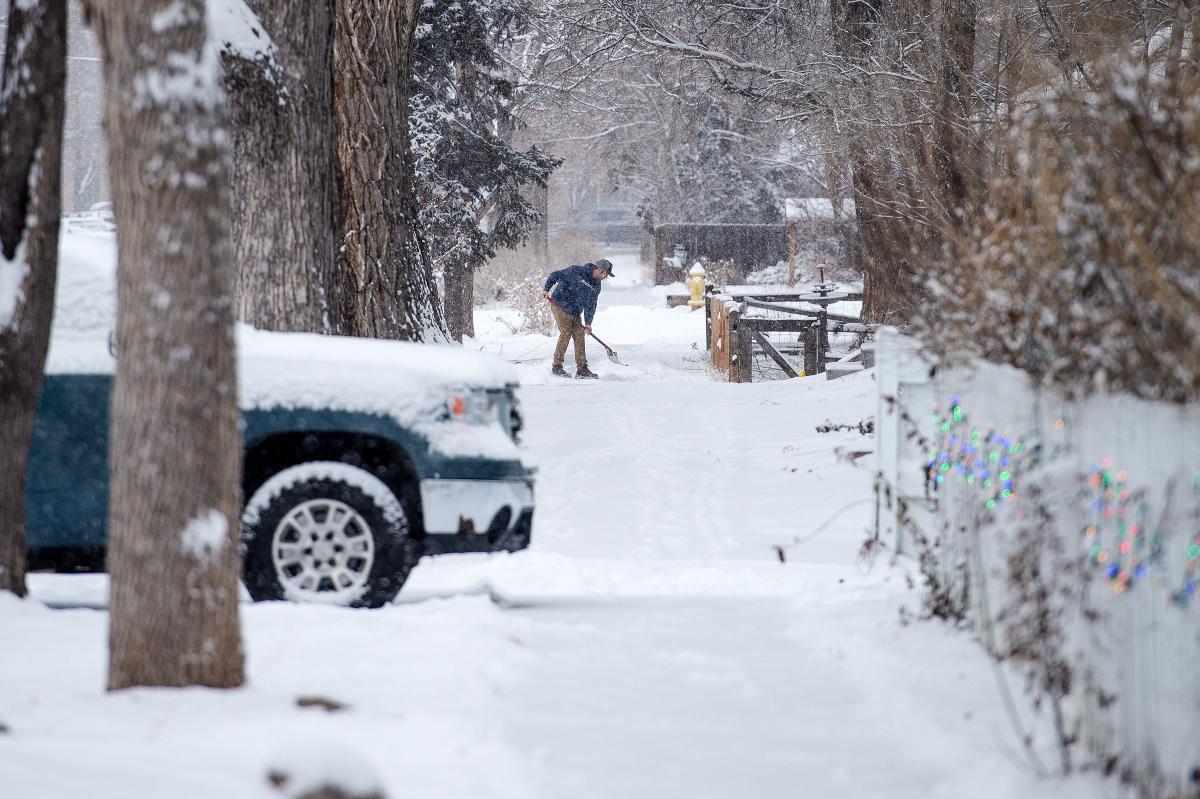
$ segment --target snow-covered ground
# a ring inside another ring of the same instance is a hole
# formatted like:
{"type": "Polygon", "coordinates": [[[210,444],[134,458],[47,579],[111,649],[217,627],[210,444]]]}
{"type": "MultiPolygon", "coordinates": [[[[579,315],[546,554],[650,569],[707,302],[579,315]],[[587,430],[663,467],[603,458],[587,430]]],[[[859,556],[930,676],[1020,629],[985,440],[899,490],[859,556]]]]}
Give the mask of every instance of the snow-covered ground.
{"type": "Polygon", "coordinates": [[[630,366],[611,365],[594,343],[589,349],[601,381],[563,381],[548,376],[551,338],[509,334],[502,309],[479,311],[474,347],[504,354],[523,374],[528,447],[540,468],[534,546],[512,556],[457,556],[422,563],[393,606],[374,611],[276,604],[242,605],[249,685],[240,691],[136,690],[105,694],[105,577],[33,575],[31,600],[0,599],[0,783],[4,797],[110,799],[275,797],[265,777],[270,768],[298,764],[373,770],[391,797],[542,797],[549,799],[604,797],[1097,797],[1107,788],[1095,778],[1039,780],[1028,765],[988,660],[966,634],[933,622],[902,622],[918,602],[902,570],[856,558],[871,519],[869,459],[837,456],[872,448],[858,433],[817,434],[815,426],[826,420],[854,423],[872,413],[873,377],[869,372],[828,383],[821,377],[748,385],[721,384],[705,364],[703,313],[663,307],[662,297],[643,285],[633,257],[616,254],[616,276],[603,292],[595,328],[630,366]],[[297,707],[298,697],[335,700],[342,710],[297,707]],[[780,564],[772,547],[801,538],[780,564]]]}

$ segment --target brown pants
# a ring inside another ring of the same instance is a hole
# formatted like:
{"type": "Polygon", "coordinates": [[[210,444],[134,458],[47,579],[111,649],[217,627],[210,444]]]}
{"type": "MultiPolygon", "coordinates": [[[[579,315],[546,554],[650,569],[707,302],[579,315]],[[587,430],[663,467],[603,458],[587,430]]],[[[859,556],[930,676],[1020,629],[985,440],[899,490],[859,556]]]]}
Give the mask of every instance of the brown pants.
{"type": "Polygon", "coordinates": [[[587,369],[587,362],[584,325],[579,317],[573,317],[562,311],[557,304],[551,302],[551,310],[560,333],[554,353],[553,360],[553,366],[562,366],[569,341],[573,340],[576,369],[587,369]]]}

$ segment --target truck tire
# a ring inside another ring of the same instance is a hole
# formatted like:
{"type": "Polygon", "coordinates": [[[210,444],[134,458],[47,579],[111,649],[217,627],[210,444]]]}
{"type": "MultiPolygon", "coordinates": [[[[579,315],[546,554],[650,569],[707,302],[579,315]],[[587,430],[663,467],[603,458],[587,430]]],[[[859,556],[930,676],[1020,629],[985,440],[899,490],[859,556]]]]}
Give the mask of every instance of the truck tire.
{"type": "Polygon", "coordinates": [[[383,482],[363,469],[340,462],[320,461],[296,465],[278,472],[257,489],[244,509],[241,526],[244,551],[244,580],[251,597],[257,601],[282,599],[357,607],[378,607],[394,599],[422,552],[418,541],[410,535],[410,521],[403,505],[383,482]]]}

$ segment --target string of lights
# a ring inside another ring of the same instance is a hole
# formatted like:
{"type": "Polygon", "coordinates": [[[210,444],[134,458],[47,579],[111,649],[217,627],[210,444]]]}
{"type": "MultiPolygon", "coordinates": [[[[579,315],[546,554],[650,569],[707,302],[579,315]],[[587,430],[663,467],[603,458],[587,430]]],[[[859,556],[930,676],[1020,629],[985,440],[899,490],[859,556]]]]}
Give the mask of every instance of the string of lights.
{"type": "Polygon", "coordinates": [[[937,403],[932,410],[939,434],[926,461],[927,479],[937,486],[942,485],[948,476],[956,476],[969,485],[984,489],[986,507],[992,509],[1002,502],[1015,502],[1017,498],[1016,486],[1019,475],[1037,465],[1040,453],[1039,445],[1028,446],[1021,437],[992,428],[975,427],[970,424],[957,396],[953,394],[946,414],[937,403]]]}
{"type": "MultiPolygon", "coordinates": [[[[1116,593],[1128,592],[1136,583],[1152,578],[1172,584],[1171,600],[1183,608],[1193,604],[1200,589],[1200,474],[1193,479],[1187,513],[1179,511],[1177,480],[1170,480],[1165,487],[1163,511],[1154,519],[1148,491],[1130,488],[1128,470],[1115,468],[1111,457],[1081,475],[1079,497],[1086,523],[1082,530],[1088,558],[1116,593]],[[1184,574],[1179,579],[1169,576],[1168,545],[1179,537],[1181,528],[1187,530],[1184,574]]],[[[980,492],[989,511],[1002,503],[1017,503],[1023,479],[1036,480],[1043,448],[1035,438],[972,423],[956,394],[952,396],[948,408],[935,404],[932,411],[937,435],[926,452],[926,484],[933,494],[951,478],[980,492]]],[[[1063,420],[1057,421],[1055,427],[1062,430],[1063,420]]]]}

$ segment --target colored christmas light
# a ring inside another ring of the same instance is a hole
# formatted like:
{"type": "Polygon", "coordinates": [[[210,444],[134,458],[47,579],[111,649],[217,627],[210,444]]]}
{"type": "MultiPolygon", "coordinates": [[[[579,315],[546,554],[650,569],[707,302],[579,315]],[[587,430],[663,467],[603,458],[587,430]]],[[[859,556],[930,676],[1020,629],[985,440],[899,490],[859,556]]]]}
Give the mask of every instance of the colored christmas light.
{"type": "MultiPolygon", "coordinates": [[[[1169,543],[1180,520],[1171,513],[1171,487],[1167,493],[1167,509],[1155,513],[1153,525],[1146,491],[1130,486],[1128,469],[1116,469],[1113,456],[1107,455],[1081,479],[1080,509],[1087,508],[1091,516],[1082,526],[1088,559],[1099,568],[1116,594],[1130,591],[1137,583],[1153,578],[1180,587],[1171,595],[1178,605],[1187,607],[1200,591],[1200,534],[1188,534],[1184,580],[1175,583],[1168,574],[1169,543]]],[[[926,460],[927,484],[937,491],[950,477],[963,485],[982,492],[982,504],[988,510],[1017,503],[1017,483],[1038,465],[1041,451],[1038,441],[991,428],[972,420],[955,393],[947,410],[935,404],[933,410],[937,441],[922,443],[928,447],[926,460]]],[[[1200,524],[1200,471],[1194,475],[1193,523],[1200,524]]],[[[1054,427],[1064,429],[1066,421],[1059,418],[1054,427]]]]}

